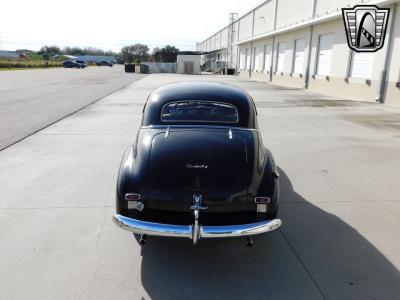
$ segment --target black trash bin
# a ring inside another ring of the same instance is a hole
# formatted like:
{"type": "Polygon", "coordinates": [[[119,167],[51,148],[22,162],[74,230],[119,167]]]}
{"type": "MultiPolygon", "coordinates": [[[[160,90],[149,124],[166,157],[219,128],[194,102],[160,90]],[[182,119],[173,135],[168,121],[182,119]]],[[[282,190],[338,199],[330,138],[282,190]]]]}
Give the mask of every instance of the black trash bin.
{"type": "Polygon", "coordinates": [[[227,71],[227,75],[235,75],[235,69],[233,68],[228,68],[227,71]]]}
{"type": "Polygon", "coordinates": [[[125,72],[130,73],[135,73],[135,64],[125,64],[125,72]]]}

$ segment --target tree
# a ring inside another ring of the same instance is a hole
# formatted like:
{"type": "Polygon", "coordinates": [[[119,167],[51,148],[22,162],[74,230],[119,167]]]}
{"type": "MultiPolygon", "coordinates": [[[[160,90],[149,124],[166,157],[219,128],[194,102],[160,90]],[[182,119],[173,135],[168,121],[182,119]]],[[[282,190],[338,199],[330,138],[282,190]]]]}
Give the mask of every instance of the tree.
{"type": "Polygon", "coordinates": [[[152,51],[151,60],[154,62],[159,62],[161,61],[161,57],[160,52],[161,48],[157,47],[155,47],[155,49],[154,47],[152,51]]]}
{"type": "Polygon", "coordinates": [[[57,46],[43,46],[38,52],[39,55],[43,55],[52,56],[61,54],[61,49],[57,46]]]}
{"type": "Polygon", "coordinates": [[[138,63],[149,60],[149,47],[145,45],[141,44],[134,44],[136,45],[126,46],[121,49],[121,57],[123,62],[126,63],[138,63]]]}
{"type": "Polygon", "coordinates": [[[63,53],[69,55],[85,55],[85,51],[82,49],[78,47],[71,47],[67,46],[69,47],[64,47],[63,49],[63,53]]]}
{"type": "Polygon", "coordinates": [[[164,47],[160,49],[161,48],[154,48],[153,51],[153,56],[156,62],[168,62],[173,63],[171,62],[176,62],[177,58],[177,54],[178,54],[180,50],[174,46],[168,45],[164,47]]]}

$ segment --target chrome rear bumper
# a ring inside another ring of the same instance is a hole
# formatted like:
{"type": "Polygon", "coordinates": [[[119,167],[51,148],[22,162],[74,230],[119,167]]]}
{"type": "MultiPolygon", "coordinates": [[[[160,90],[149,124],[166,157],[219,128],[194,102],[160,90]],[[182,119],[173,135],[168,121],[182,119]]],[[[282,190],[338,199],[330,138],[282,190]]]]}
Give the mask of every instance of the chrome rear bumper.
{"type": "Polygon", "coordinates": [[[114,223],[123,229],[134,233],[143,235],[144,234],[152,236],[175,237],[180,237],[192,239],[195,245],[199,239],[212,238],[246,237],[256,235],[273,231],[277,229],[282,225],[282,221],[279,219],[248,224],[224,226],[217,226],[173,225],[147,222],[129,218],[116,214],[113,218],[114,223]]]}

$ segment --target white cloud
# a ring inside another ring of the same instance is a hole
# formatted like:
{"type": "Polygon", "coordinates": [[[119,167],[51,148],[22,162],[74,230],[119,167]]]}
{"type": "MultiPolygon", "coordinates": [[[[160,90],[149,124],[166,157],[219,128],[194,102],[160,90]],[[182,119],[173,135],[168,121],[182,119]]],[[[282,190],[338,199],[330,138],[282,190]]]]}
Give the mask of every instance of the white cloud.
{"type": "Polygon", "coordinates": [[[53,44],[61,46],[93,46],[105,49],[119,50],[122,46],[138,42],[147,44],[152,47],[168,44],[176,45],[183,50],[193,50],[196,42],[203,40],[223,27],[227,25],[230,12],[244,13],[260,2],[260,0],[207,0],[197,1],[171,0],[167,1],[159,0],[139,1],[133,0],[93,1],[72,0],[65,2],[56,2],[48,0],[37,1],[22,0],[18,1],[3,1],[1,7],[0,30],[3,42],[3,48],[9,50],[23,48],[37,49],[46,44],[53,44]]]}

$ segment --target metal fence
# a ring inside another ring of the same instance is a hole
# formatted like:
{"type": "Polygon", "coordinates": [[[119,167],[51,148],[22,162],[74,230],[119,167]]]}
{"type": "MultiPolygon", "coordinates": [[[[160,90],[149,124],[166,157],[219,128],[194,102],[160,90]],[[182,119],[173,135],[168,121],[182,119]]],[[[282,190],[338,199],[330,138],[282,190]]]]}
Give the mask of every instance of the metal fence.
{"type": "Polygon", "coordinates": [[[176,63],[164,63],[148,62],[144,62],[146,63],[141,63],[140,66],[141,73],[176,73],[176,63]]]}

